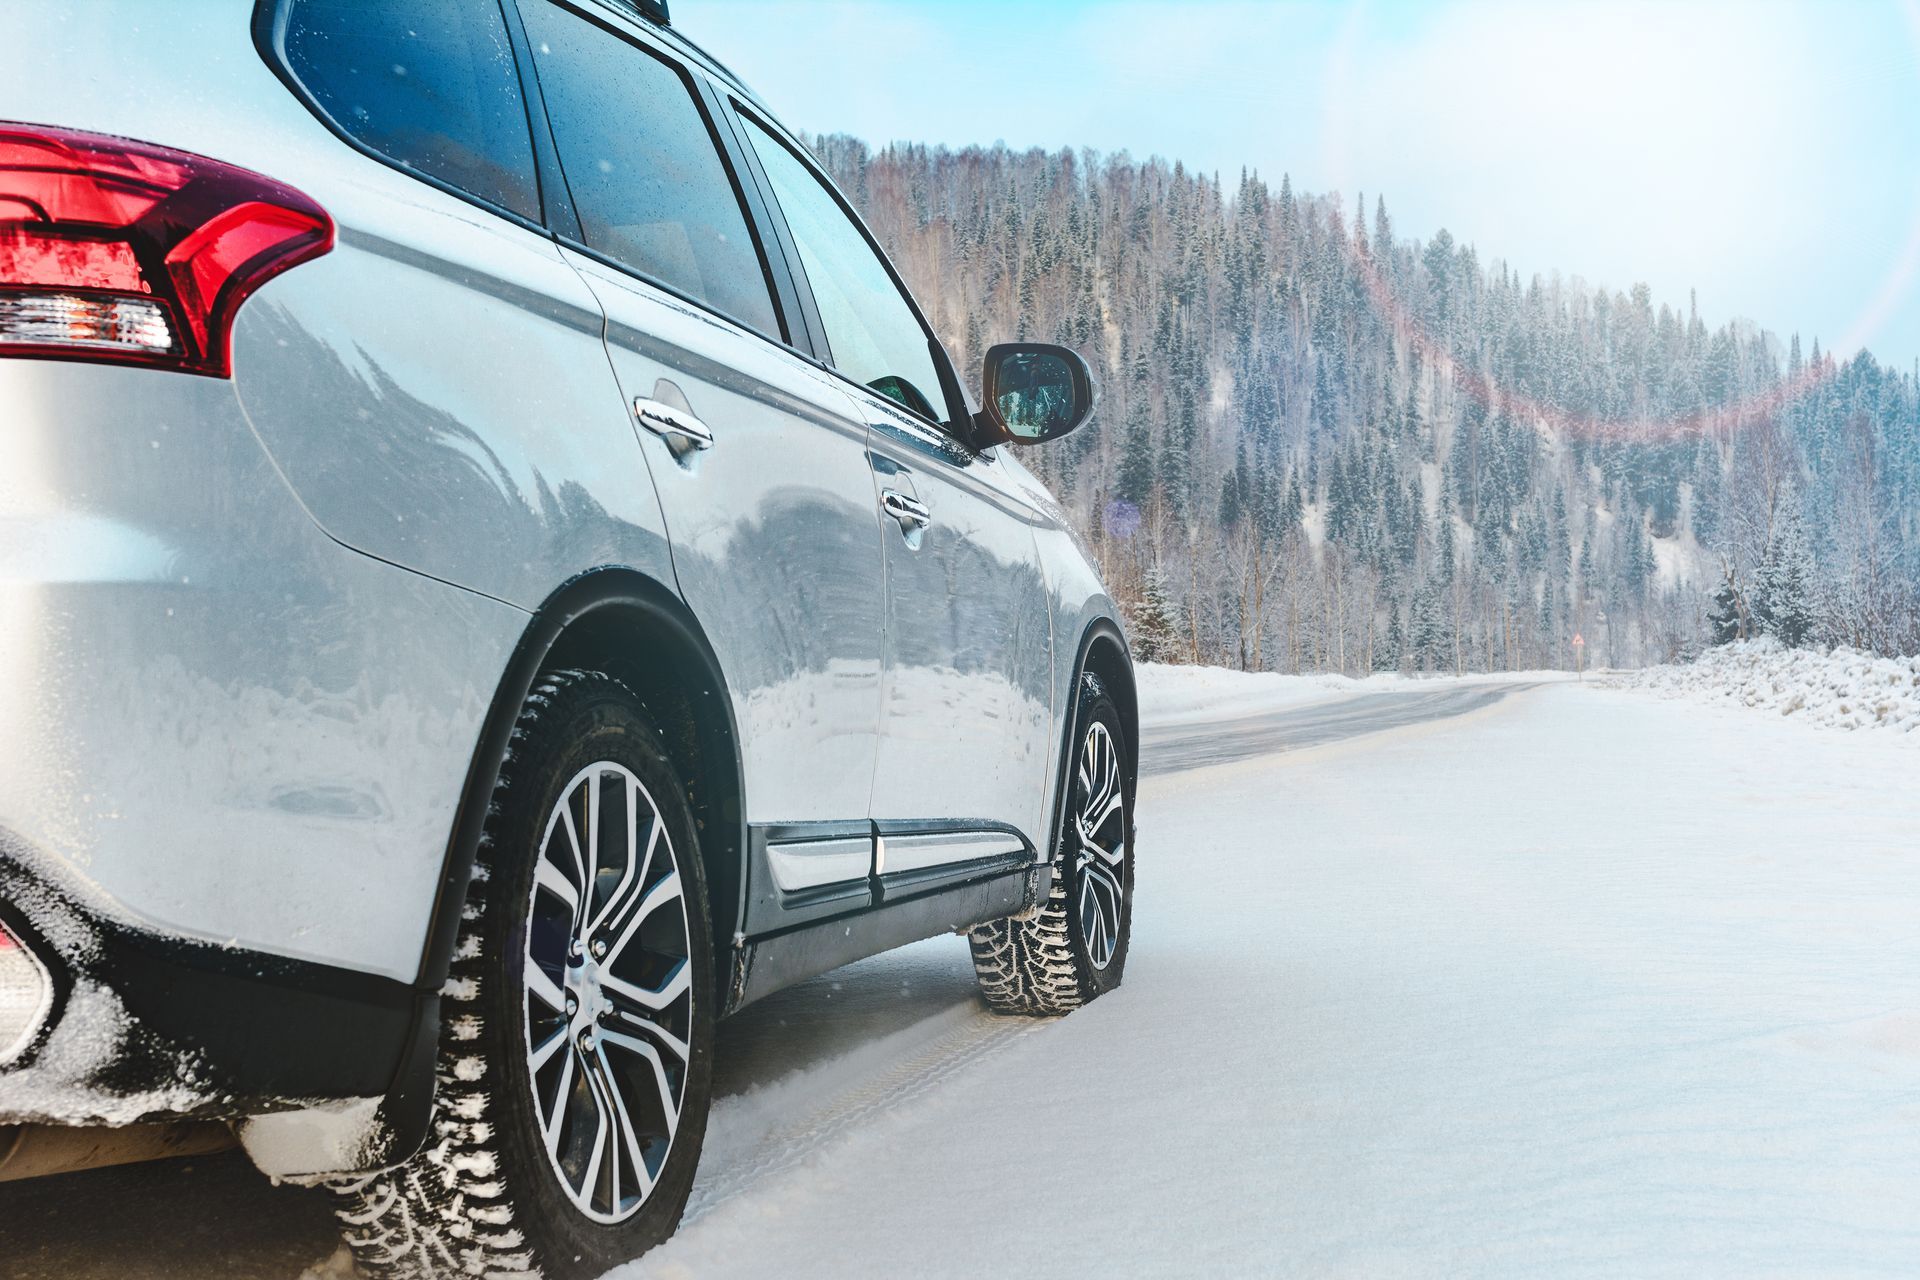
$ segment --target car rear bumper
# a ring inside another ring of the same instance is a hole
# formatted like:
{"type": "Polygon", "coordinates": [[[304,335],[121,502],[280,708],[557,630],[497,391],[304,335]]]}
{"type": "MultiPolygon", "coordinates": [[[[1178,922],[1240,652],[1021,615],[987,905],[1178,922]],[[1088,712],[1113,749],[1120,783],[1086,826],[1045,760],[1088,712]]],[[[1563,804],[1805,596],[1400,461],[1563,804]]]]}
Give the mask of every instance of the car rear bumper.
{"type": "Polygon", "coordinates": [[[0,843],[0,924],[43,965],[53,987],[48,1015],[20,1054],[0,1070],[0,1124],[117,1125],[164,1117],[238,1118],[332,1101],[391,1096],[418,1034],[437,1025],[437,995],[391,979],[315,963],[171,937],[98,916],[60,890],[25,870],[0,843]]]}

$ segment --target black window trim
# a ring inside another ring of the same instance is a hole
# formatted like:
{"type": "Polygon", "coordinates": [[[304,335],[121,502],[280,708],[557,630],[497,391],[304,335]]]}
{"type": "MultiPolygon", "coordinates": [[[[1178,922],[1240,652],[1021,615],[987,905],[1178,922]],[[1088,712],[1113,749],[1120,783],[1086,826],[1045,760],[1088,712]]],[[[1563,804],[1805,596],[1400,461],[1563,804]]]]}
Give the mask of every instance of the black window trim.
{"type": "MultiPolygon", "coordinates": [[[[833,362],[823,326],[818,346],[823,369],[869,396],[880,396],[912,417],[973,452],[979,452],[971,436],[971,415],[962,395],[954,394],[959,386],[957,372],[913,294],[866,223],[823,169],[816,163],[808,150],[764,111],[731,92],[726,95],[728,109],[741,120],[757,124],[786,149],[814,176],[866,241],[921,328],[952,420],[950,424],[934,421],[843,372],[833,362]]],[[[758,181],[767,184],[770,215],[777,220],[783,244],[793,244],[791,232],[756,155],[750,160],[758,181]]],[[[818,309],[796,247],[792,267],[796,286],[803,294],[805,310],[816,326],[820,326],[818,309]]],[[[751,143],[743,138],[743,143],[751,155],[751,143]]]]}
{"type": "Polygon", "coordinates": [[[737,143],[719,128],[714,113],[712,91],[704,69],[692,66],[672,47],[659,40],[627,15],[588,0],[501,0],[515,10],[509,23],[518,38],[517,54],[526,60],[522,78],[528,87],[530,110],[537,108],[537,118],[549,150],[550,174],[542,174],[566,200],[565,219],[550,218],[543,231],[564,247],[671,296],[741,331],[817,366],[821,364],[792,321],[797,294],[795,281],[784,256],[769,252],[766,220],[755,191],[742,181],[737,143]],[[780,334],[769,334],[670,283],[587,244],[565,178],[530,43],[518,8],[522,3],[551,4],[665,64],[682,81],[706,129],[739,206],[759,260],[780,334]]]}
{"type": "MultiPolygon", "coordinates": [[[[315,119],[352,149],[396,171],[530,231],[547,236],[545,222],[548,203],[544,169],[541,164],[538,131],[533,126],[532,108],[535,96],[525,65],[514,48],[516,74],[534,162],[534,195],[540,212],[534,218],[496,203],[390,155],[355,136],[329,114],[294,73],[284,51],[285,16],[292,0],[256,0],[251,31],[256,50],[268,67],[315,119]]],[[[516,14],[511,17],[505,12],[511,0],[495,0],[513,46],[516,14]]]]}

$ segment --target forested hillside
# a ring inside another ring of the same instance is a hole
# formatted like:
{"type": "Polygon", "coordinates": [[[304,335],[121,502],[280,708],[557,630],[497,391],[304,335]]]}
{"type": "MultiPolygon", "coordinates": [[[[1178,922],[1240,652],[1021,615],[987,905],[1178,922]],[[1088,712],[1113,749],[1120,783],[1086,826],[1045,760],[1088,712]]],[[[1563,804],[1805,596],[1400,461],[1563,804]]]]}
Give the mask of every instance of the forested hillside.
{"type": "Polygon", "coordinates": [[[1083,352],[1102,384],[1096,423],[1058,444],[1023,454],[1070,508],[1129,614],[1136,646],[1149,657],[1283,670],[1476,670],[1574,666],[1576,634],[1585,637],[1587,665],[1640,665],[1718,640],[1765,630],[1793,643],[1844,642],[1889,653],[1920,650],[1920,371],[1831,356],[1743,325],[1707,326],[1692,303],[1593,289],[1568,276],[1526,276],[1439,231],[1425,242],[1399,235],[1382,200],[1350,206],[1242,174],[1237,184],[1123,156],[895,146],[876,153],[851,138],[821,137],[814,146],[888,247],[963,370],[975,370],[988,344],[1020,338],[1063,342],[1083,352]]]}

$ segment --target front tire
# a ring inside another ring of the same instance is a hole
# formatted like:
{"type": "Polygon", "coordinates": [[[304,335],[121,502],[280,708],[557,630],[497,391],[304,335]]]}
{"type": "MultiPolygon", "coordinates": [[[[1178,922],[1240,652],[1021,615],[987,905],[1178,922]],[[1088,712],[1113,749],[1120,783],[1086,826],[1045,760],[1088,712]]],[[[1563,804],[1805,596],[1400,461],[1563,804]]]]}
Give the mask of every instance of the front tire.
{"type": "Polygon", "coordinates": [[[380,1280],[536,1274],[555,1280],[598,1275],[667,1239],[679,1222],[696,1169],[710,1102],[714,1009],[711,938],[704,875],[684,785],[632,692],[604,674],[561,670],[538,681],[517,723],[485,830],[444,1003],[433,1122],[425,1147],[403,1166],[335,1188],[342,1230],[363,1272],[380,1280]]]}
{"type": "Polygon", "coordinates": [[[1120,985],[1129,949],[1133,895],[1133,798],[1126,744],[1117,707],[1095,675],[1083,675],[1077,702],[1074,741],[1062,787],[1063,810],[1050,894],[1030,916],[991,922],[970,931],[971,952],[983,998],[996,1013],[1047,1017],[1066,1013],[1120,985]]]}

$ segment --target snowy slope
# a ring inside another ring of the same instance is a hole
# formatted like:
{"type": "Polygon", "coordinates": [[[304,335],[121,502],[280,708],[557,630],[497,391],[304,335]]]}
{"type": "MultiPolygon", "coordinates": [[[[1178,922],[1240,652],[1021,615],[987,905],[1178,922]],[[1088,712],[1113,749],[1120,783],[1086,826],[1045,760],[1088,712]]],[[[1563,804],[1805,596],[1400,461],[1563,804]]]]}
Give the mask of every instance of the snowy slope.
{"type": "Polygon", "coordinates": [[[1629,687],[1704,703],[1755,708],[1803,722],[1836,728],[1889,730],[1920,744],[1920,658],[1882,658],[1845,647],[1827,651],[1784,648],[1771,638],[1711,648],[1693,663],[1653,667],[1625,679],[1629,687]]]}
{"type": "MultiPolygon", "coordinates": [[[[1909,756],[1884,735],[1834,735],[1620,691],[1561,685],[1515,695],[1485,712],[1347,744],[1148,780],[1142,794],[1137,934],[1124,989],[1057,1023],[1000,1021],[962,1007],[888,1040],[881,1057],[818,1064],[718,1107],[692,1217],[678,1237],[617,1277],[1100,1275],[1593,1276],[1904,1275],[1920,1256],[1920,989],[1920,797],[1909,756]]],[[[966,958],[950,936],[860,966],[872,992],[966,958]]]]}

